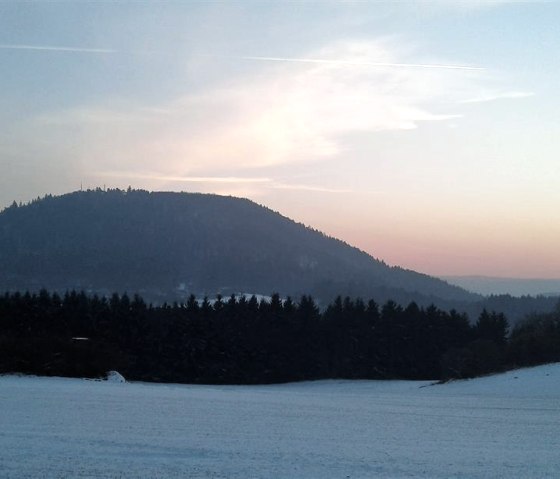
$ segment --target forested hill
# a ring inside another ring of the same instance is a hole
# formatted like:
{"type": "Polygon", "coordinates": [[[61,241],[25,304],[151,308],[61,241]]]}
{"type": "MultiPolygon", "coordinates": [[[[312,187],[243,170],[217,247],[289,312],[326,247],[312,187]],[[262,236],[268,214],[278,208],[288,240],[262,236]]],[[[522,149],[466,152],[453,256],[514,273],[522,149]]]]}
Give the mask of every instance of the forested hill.
{"type": "Polygon", "coordinates": [[[327,236],[246,199],[203,194],[112,190],[78,191],[58,197],[48,196],[25,205],[13,205],[0,212],[0,290],[37,290],[42,287],[57,290],[78,288],[98,292],[120,291],[139,292],[147,298],[180,299],[188,294],[229,294],[235,292],[290,295],[311,294],[320,300],[329,301],[338,294],[376,298],[379,302],[391,299],[401,302],[414,301],[420,304],[475,301],[481,297],[433,277],[396,267],[392,267],[341,241],[327,236]]]}

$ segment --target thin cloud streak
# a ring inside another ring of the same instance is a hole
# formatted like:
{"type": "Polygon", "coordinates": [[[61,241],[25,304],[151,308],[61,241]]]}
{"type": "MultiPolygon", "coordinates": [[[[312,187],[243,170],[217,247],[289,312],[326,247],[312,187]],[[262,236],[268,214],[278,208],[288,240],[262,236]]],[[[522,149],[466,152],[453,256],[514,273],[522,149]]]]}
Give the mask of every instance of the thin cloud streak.
{"type": "MultiPolygon", "coordinates": [[[[438,69],[467,70],[482,71],[486,68],[468,65],[446,64],[399,63],[387,62],[373,62],[346,60],[338,60],[310,58],[271,57],[265,56],[248,56],[206,55],[196,55],[197,56],[220,59],[235,59],[249,61],[320,64],[340,66],[382,67],[397,68],[417,68],[438,69]]],[[[60,52],[91,53],[113,54],[121,51],[112,49],[73,47],[44,45],[25,45],[21,44],[17,45],[1,44],[0,49],[11,50],[47,51],[60,52]]],[[[158,53],[151,51],[143,51],[141,52],[130,52],[133,53],[158,53]]]]}
{"type": "Polygon", "coordinates": [[[317,186],[311,185],[293,184],[281,183],[273,183],[272,187],[275,189],[290,190],[317,192],[332,193],[339,194],[350,193],[354,193],[354,191],[346,189],[340,189],[324,187],[317,186]]]}
{"type": "Polygon", "coordinates": [[[311,58],[295,58],[273,57],[251,56],[235,56],[230,58],[252,61],[277,62],[303,63],[322,64],[342,66],[346,65],[351,66],[380,67],[405,68],[449,69],[456,70],[471,70],[482,71],[486,68],[466,65],[442,64],[390,63],[392,62],[369,62],[346,60],[335,60],[311,58]]]}
{"type": "Polygon", "coordinates": [[[46,46],[36,45],[13,45],[1,44],[0,49],[9,50],[20,50],[43,51],[65,52],[88,53],[94,53],[109,54],[118,53],[118,50],[111,49],[89,48],[72,47],[56,46],[52,46],[44,45],[46,46]]]}
{"type": "Polygon", "coordinates": [[[531,97],[536,95],[534,92],[526,92],[514,91],[512,92],[507,92],[487,95],[469,99],[460,101],[459,103],[467,104],[472,103],[482,103],[489,102],[502,99],[518,99],[531,97]]]}
{"type": "Polygon", "coordinates": [[[165,175],[151,174],[141,174],[121,172],[100,172],[95,174],[95,176],[117,178],[129,178],[151,180],[181,182],[204,183],[269,183],[272,181],[270,178],[238,177],[188,176],[165,175]]]}
{"type": "Polygon", "coordinates": [[[312,185],[298,184],[293,184],[277,181],[271,178],[265,177],[236,177],[230,176],[226,177],[214,176],[184,176],[170,175],[148,174],[141,174],[121,172],[98,172],[93,176],[112,178],[140,179],[147,180],[193,183],[230,184],[242,183],[255,184],[260,184],[265,188],[302,191],[319,192],[340,194],[341,193],[354,193],[354,190],[331,188],[312,185]]]}

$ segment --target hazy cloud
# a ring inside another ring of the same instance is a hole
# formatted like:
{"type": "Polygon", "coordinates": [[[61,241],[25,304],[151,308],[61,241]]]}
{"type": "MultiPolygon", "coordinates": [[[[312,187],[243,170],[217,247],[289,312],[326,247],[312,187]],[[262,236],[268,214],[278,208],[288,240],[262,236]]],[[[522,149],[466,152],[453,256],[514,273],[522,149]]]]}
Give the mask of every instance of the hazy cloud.
{"type": "Polygon", "coordinates": [[[111,105],[85,106],[41,115],[35,119],[36,134],[72,144],[71,150],[78,156],[85,168],[108,171],[112,168],[127,171],[156,171],[161,177],[206,177],[208,172],[232,167],[243,169],[319,160],[342,154],[341,138],[354,132],[376,133],[381,131],[414,129],[424,122],[445,121],[461,116],[445,110],[458,102],[448,94],[454,91],[477,93],[476,82],[482,72],[461,66],[442,63],[438,66],[403,62],[395,49],[380,41],[333,43],[302,58],[263,60],[263,67],[192,94],[187,94],[163,104],[150,105],[122,102],[111,105]],[[397,64],[408,68],[394,68],[397,64]]]}

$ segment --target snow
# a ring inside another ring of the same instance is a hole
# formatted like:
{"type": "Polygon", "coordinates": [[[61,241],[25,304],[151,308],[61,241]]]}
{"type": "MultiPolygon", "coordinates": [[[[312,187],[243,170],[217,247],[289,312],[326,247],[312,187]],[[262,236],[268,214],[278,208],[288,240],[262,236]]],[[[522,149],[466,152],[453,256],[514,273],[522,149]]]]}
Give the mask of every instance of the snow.
{"type": "Polygon", "coordinates": [[[112,382],[121,383],[125,383],[126,381],[125,379],[119,372],[115,371],[109,371],[106,376],[106,380],[112,382]]]}
{"type": "Polygon", "coordinates": [[[483,378],[437,385],[426,382],[398,381],[323,381],[265,386],[195,386],[12,376],[0,377],[0,475],[4,478],[180,478],[393,478],[412,477],[435,478],[529,478],[560,477],[560,363],[483,378]]]}

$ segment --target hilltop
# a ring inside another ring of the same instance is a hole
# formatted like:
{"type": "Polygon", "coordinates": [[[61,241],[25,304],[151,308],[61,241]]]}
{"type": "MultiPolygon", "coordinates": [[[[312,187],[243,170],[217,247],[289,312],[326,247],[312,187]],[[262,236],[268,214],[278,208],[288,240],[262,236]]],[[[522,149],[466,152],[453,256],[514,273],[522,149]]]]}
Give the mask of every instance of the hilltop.
{"type": "Polygon", "coordinates": [[[51,290],[82,289],[92,292],[139,292],[146,298],[168,300],[185,298],[189,294],[203,295],[249,293],[292,295],[309,294],[328,302],[337,294],[377,298],[379,302],[390,298],[403,303],[413,300],[420,304],[476,301],[481,297],[427,275],[387,264],[356,248],[246,199],[206,194],[112,190],[97,189],[38,199],[21,206],[15,204],[0,213],[0,289],[37,290],[44,287],[51,290]]]}

